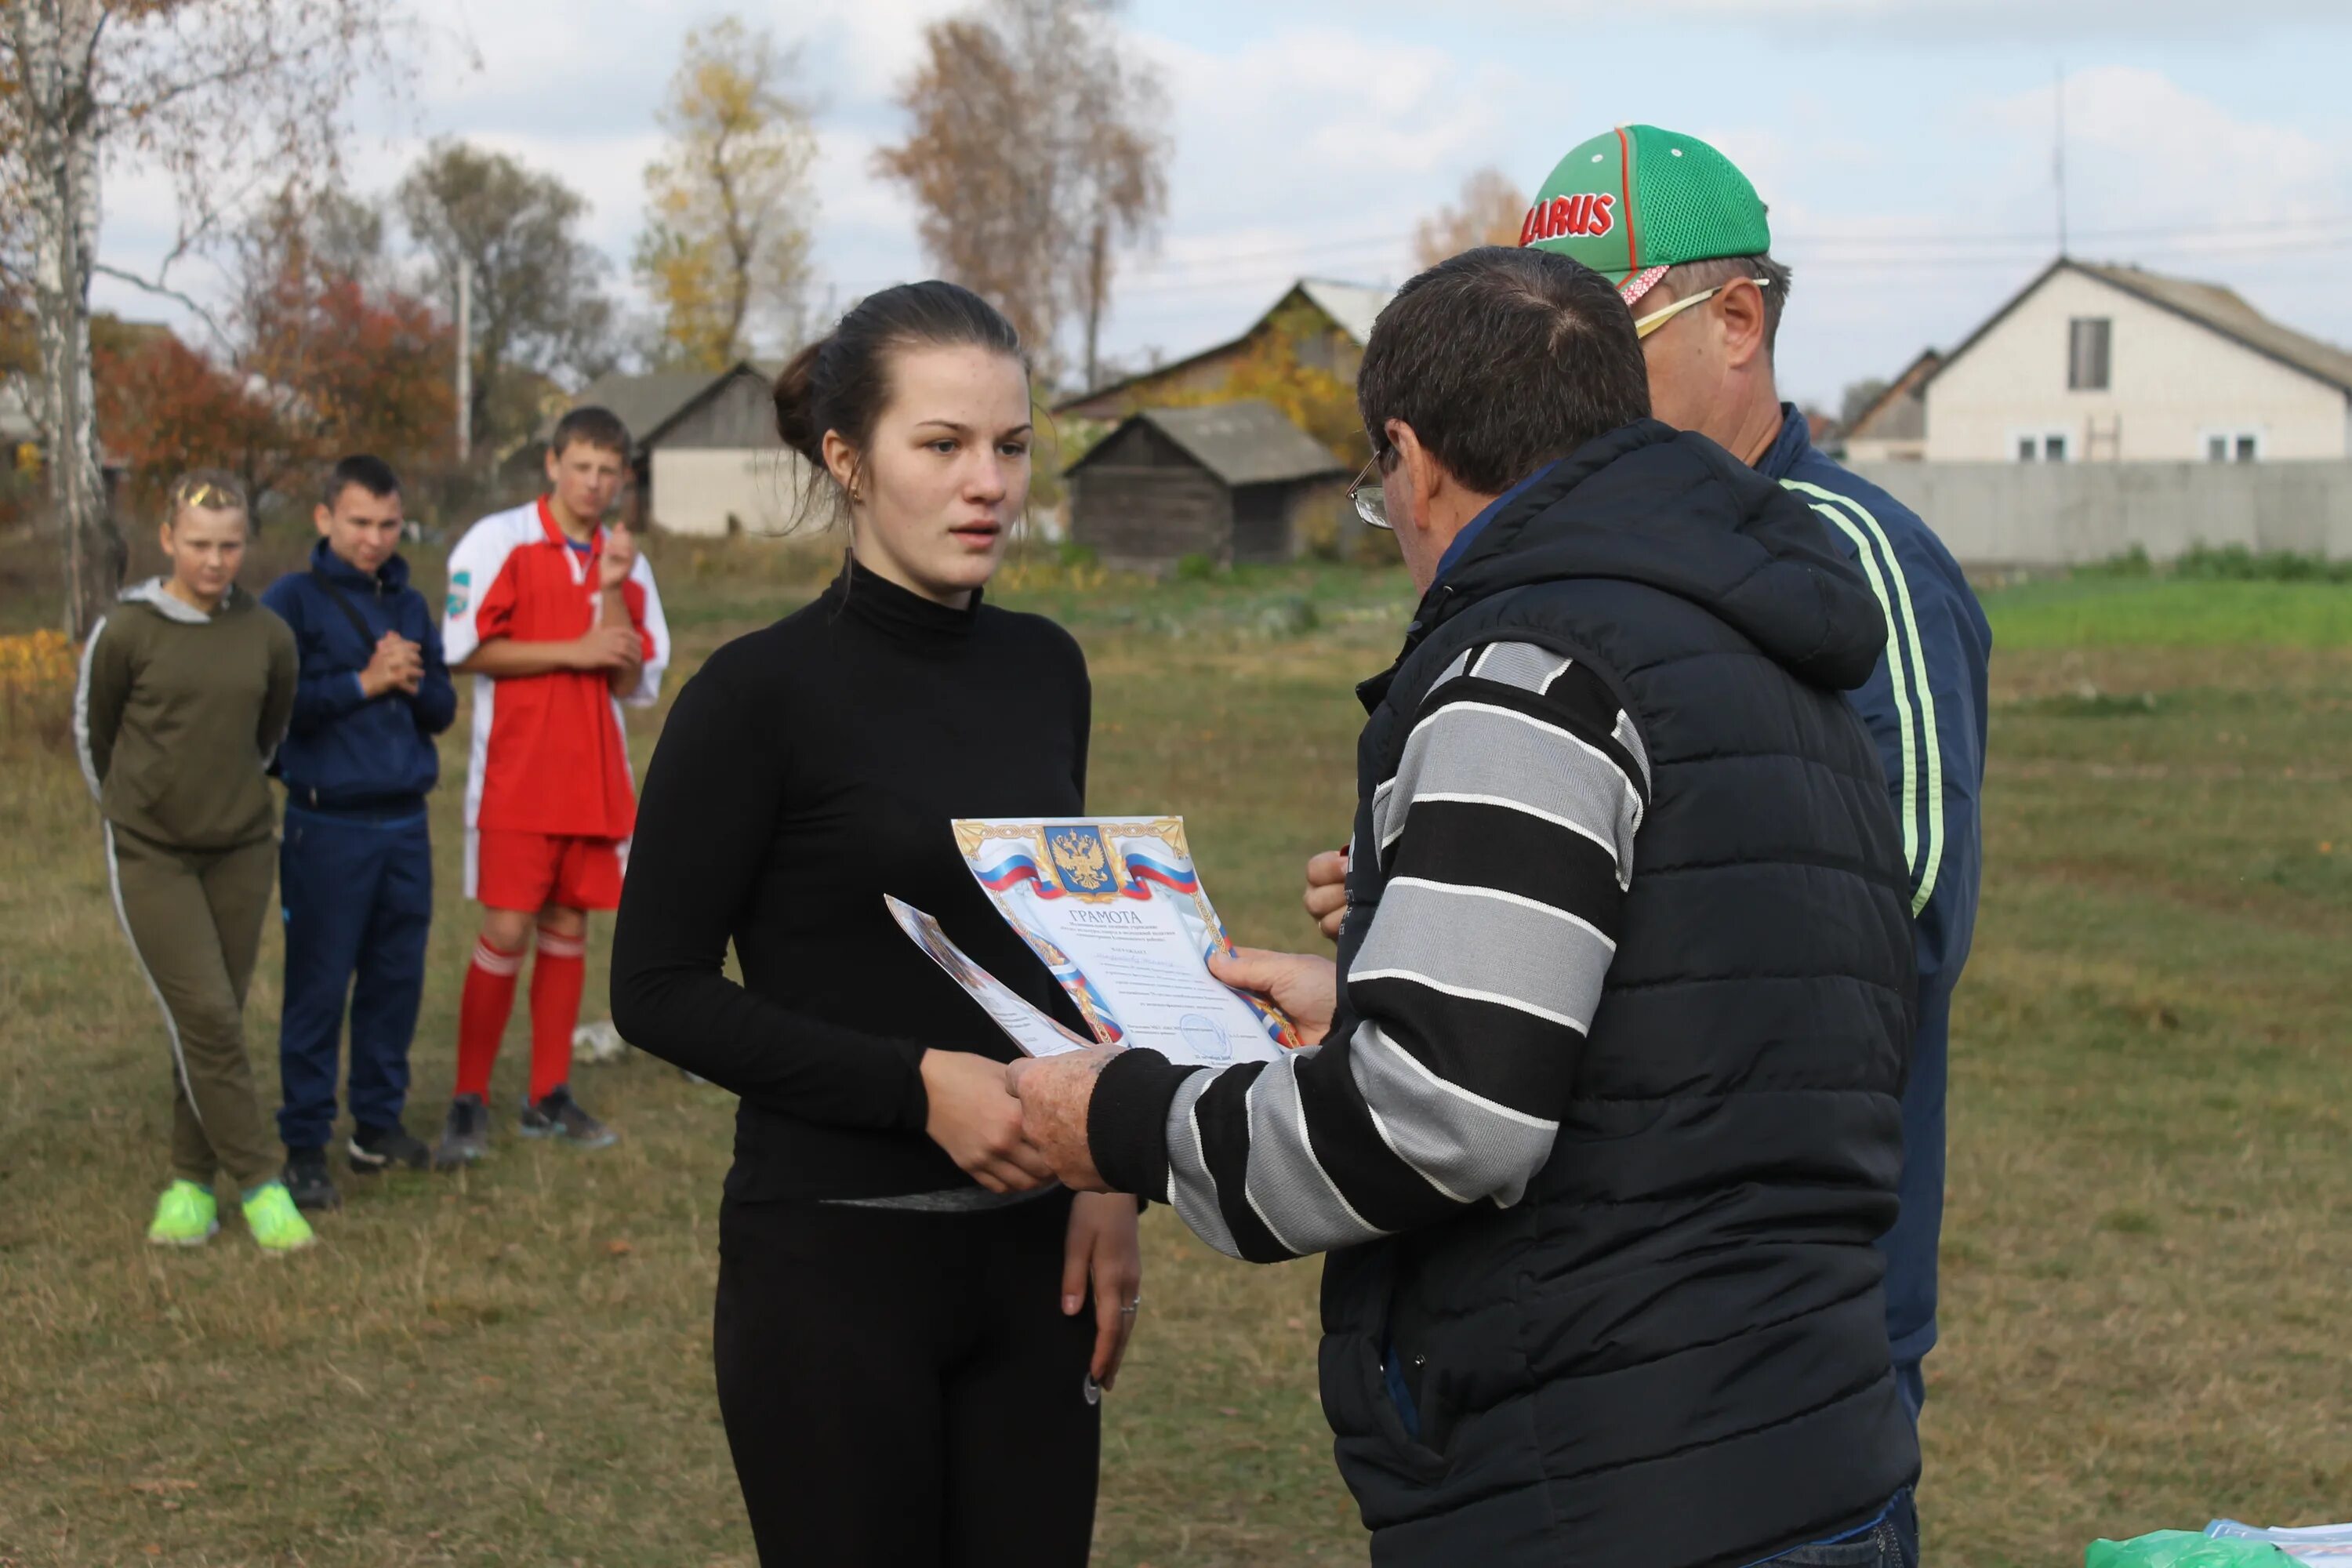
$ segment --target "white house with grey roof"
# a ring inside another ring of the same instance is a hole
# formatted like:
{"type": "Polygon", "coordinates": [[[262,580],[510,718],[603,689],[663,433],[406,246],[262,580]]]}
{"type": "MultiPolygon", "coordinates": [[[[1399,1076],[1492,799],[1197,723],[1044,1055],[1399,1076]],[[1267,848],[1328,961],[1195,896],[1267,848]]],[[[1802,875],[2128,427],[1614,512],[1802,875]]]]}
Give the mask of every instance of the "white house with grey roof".
{"type": "Polygon", "coordinates": [[[1924,384],[1925,457],[1928,462],[2269,462],[2352,458],[2352,353],[2269,320],[2225,286],[2175,278],[2126,266],[2095,264],[2061,258],[1946,357],[1924,384]]]}
{"type": "Polygon", "coordinates": [[[572,400],[572,406],[597,405],[611,409],[631,431],[635,521],[677,533],[775,535],[790,529],[796,518],[806,464],[782,447],[775,432],[771,391],[775,367],[745,361],[719,372],[692,371],[608,375],[596,380],[572,400]]]}

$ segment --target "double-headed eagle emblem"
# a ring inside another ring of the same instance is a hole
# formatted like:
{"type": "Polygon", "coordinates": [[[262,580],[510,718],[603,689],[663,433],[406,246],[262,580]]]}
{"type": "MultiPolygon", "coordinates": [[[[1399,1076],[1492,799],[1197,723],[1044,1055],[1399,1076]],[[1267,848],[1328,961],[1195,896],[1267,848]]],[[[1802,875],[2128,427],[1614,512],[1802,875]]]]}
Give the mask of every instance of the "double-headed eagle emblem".
{"type": "Polygon", "coordinates": [[[1111,882],[1111,874],[1102,843],[1094,835],[1066,832],[1052,837],[1049,847],[1056,868],[1067,882],[1085,892],[1098,892],[1111,882]]]}

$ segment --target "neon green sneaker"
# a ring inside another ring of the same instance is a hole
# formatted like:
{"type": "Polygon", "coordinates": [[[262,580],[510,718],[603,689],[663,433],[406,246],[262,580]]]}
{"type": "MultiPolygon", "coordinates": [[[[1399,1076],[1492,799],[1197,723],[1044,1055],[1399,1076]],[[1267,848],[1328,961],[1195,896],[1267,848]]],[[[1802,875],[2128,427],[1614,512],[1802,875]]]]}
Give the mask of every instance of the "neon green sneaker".
{"type": "Polygon", "coordinates": [[[200,1184],[184,1179],[175,1179],[160,1198],[147,1237],[150,1244],[161,1246],[195,1247],[204,1245],[218,1230],[217,1205],[212,1192],[200,1184]]]}
{"type": "Polygon", "coordinates": [[[293,1203],[288,1189],[282,1182],[273,1181],[262,1186],[242,1202],[244,1216],[254,1239],[269,1255],[280,1255],[306,1248],[317,1240],[313,1231],[293,1203]]]}

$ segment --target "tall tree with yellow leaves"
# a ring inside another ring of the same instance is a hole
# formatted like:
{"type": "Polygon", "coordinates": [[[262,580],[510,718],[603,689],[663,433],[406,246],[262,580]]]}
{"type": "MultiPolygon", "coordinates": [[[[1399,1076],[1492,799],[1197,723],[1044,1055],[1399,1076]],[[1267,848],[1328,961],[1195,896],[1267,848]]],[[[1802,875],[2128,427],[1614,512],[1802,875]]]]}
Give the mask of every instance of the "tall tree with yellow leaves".
{"type": "Polygon", "coordinates": [[[1487,165],[1466,177],[1455,203],[1420,221],[1415,228],[1414,253],[1417,265],[1425,269],[1467,249],[1487,245],[1517,246],[1528,206],[1528,197],[1497,169],[1487,165]]]}
{"type": "Polygon", "coordinates": [[[670,151],[645,170],[649,218],[635,249],[635,270],[661,310],[666,340],[677,360],[716,370],[745,356],[761,334],[790,342],[799,335],[809,272],[809,240],[815,199],[807,177],[815,149],[808,109],[792,89],[797,56],[776,46],[769,33],[730,16],[688,34],[659,121],[671,139],[670,151]]]}

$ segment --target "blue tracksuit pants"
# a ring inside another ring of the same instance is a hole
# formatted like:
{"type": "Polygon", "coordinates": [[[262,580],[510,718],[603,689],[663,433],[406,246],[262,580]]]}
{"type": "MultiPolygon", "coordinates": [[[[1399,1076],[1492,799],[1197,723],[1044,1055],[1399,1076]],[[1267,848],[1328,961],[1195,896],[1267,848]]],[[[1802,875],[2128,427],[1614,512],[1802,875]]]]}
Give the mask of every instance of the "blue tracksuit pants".
{"type": "Polygon", "coordinates": [[[289,805],[286,814],[279,879],[286,937],[284,993],[279,1043],[283,1100],[278,1120],[281,1140],[290,1149],[324,1147],[332,1134],[341,1041],[347,994],[351,1025],[350,1110],[361,1127],[387,1127],[399,1122],[409,1082],[409,1054],[419,1009],[432,906],[430,845],[426,816],[413,807],[394,814],[315,812],[289,805]]]}

